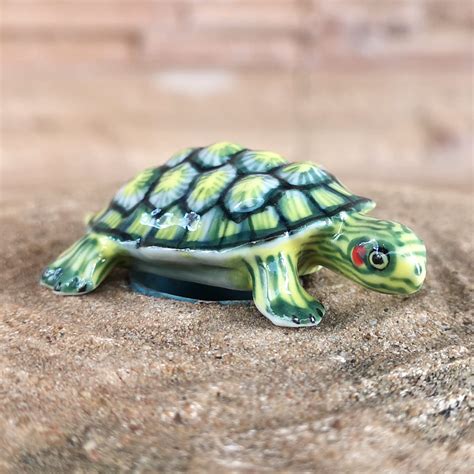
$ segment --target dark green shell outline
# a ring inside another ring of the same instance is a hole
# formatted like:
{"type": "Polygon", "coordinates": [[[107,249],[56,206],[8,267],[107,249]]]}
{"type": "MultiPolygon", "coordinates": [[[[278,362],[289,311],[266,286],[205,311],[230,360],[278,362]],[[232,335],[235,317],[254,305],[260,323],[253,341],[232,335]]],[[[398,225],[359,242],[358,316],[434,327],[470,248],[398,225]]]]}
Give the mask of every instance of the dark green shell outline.
{"type": "MultiPolygon", "coordinates": [[[[311,183],[294,186],[284,179],[284,168],[289,166],[293,170],[298,163],[284,163],[261,173],[250,172],[235,164],[241,157],[256,152],[244,148],[240,149],[215,167],[201,165],[199,155],[205,147],[190,148],[187,156],[171,166],[167,163],[155,169],[143,198],[133,207],[128,210],[113,200],[107,209],[93,218],[90,224],[93,231],[113,237],[121,241],[133,241],[137,247],[158,247],[180,249],[219,250],[253,242],[264,241],[278,237],[285,233],[292,234],[309,224],[318,220],[329,219],[343,212],[351,213],[369,210],[375,206],[371,200],[352,194],[330,173],[318,167],[320,171],[319,175],[325,175],[324,179],[319,176],[317,184],[311,183]],[[278,180],[279,185],[268,193],[263,205],[259,209],[248,212],[236,213],[229,212],[223,199],[236,182],[250,174],[266,176],[278,180]],[[201,215],[189,209],[186,201],[196,182],[202,174],[230,165],[234,166],[236,172],[234,178],[220,191],[220,195],[213,205],[201,215]],[[160,210],[149,201],[152,193],[166,172],[184,165],[188,162],[197,172],[187,185],[187,192],[160,210]],[[211,240],[208,235],[202,240],[193,239],[196,222],[203,221],[209,212],[213,212],[220,228],[215,223],[212,234],[218,238],[211,240]],[[166,238],[155,238],[158,231],[153,225],[153,220],[166,215],[171,210],[178,220],[174,224],[175,229],[160,234],[166,234],[166,238]],[[277,226],[271,229],[255,229],[255,222],[260,214],[270,207],[274,209],[279,219],[277,226]],[[286,198],[287,208],[282,209],[282,197],[290,196],[292,192],[298,192],[298,203],[303,199],[308,208],[296,222],[287,217],[295,213],[290,208],[295,201],[286,198]],[[319,198],[327,193],[334,197],[335,204],[322,205],[319,198]],[[227,227],[238,227],[240,231],[232,235],[226,235],[227,227]],[[149,225],[143,223],[143,232],[140,231],[141,220],[150,218],[149,225]],[[111,213],[116,214],[115,220],[105,218],[111,213]],[[115,222],[111,226],[105,222],[115,222]],[[131,224],[134,232],[129,231],[131,224]]],[[[302,165],[309,167],[307,163],[302,165]]]]}

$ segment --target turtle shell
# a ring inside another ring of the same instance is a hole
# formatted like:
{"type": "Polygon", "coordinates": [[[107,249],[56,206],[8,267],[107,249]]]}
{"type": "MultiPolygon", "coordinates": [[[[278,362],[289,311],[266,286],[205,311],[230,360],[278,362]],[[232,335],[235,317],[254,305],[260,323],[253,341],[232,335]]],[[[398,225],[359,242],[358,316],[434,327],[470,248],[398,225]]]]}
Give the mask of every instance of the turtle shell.
{"type": "Polygon", "coordinates": [[[366,212],[376,206],[371,200],[352,194],[332,175],[319,166],[311,162],[289,163],[281,156],[273,152],[249,150],[232,143],[222,142],[201,148],[187,148],[173,155],[165,165],[144,171],[122,187],[115,196],[109,207],[94,217],[90,225],[93,231],[110,235],[124,241],[135,241],[137,246],[154,246],[170,248],[211,250],[231,247],[276,237],[287,232],[291,233],[310,223],[331,218],[343,212],[366,212]]]}

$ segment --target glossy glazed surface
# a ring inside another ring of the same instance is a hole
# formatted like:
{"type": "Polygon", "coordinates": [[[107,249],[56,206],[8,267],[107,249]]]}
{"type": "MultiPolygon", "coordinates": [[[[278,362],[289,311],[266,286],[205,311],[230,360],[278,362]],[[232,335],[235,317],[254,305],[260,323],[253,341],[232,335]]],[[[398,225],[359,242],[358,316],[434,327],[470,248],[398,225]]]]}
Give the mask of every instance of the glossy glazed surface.
{"type": "Polygon", "coordinates": [[[370,289],[391,294],[408,294],[419,290],[425,277],[426,253],[423,242],[405,225],[363,216],[376,205],[368,199],[353,195],[332,175],[314,163],[289,163],[277,153],[248,150],[226,141],[203,148],[188,148],[175,154],[164,166],[145,170],[120,189],[109,206],[89,219],[89,232],[47,268],[42,277],[43,284],[62,294],[80,294],[93,291],[116,264],[126,264],[143,271],[175,279],[242,291],[252,291],[257,308],[275,324],[283,326],[311,326],[319,323],[325,311],[323,305],[301,287],[300,276],[312,273],[323,265],[370,289]]]}
{"type": "Polygon", "coordinates": [[[189,148],[177,153],[162,167],[145,170],[121,188],[107,208],[93,217],[89,223],[91,230],[99,234],[114,236],[121,241],[137,241],[137,247],[161,247],[179,249],[220,250],[276,237],[286,232],[292,232],[311,222],[330,218],[343,212],[364,211],[374,207],[374,203],[368,199],[353,195],[333,176],[315,164],[309,162],[289,164],[282,156],[271,152],[246,150],[235,144],[223,142],[202,148],[189,148]]]}

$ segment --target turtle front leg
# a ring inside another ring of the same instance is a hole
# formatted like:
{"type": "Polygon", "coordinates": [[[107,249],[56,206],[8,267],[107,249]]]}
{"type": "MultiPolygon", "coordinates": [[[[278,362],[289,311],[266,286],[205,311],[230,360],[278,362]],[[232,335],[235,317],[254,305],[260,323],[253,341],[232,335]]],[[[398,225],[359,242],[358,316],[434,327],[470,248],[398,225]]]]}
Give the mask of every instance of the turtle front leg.
{"type": "Polygon", "coordinates": [[[65,251],[43,271],[41,278],[41,284],[50,288],[56,293],[66,295],[78,295],[91,292],[97,288],[117,262],[119,255],[117,251],[117,245],[109,238],[92,233],[85,236],[78,241],[65,251]]]}
{"type": "Polygon", "coordinates": [[[325,312],[324,306],[318,301],[309,295],[302,286],[298,274],[296,262],[293,257],[281,251],[280,253],[263,257],[258,256],[245,262],[251,275],[253,291],[253,297],[255,304],[261,313],[265,315],[273,324],[286,327],[305,327],[318,325],[325,312]]]}

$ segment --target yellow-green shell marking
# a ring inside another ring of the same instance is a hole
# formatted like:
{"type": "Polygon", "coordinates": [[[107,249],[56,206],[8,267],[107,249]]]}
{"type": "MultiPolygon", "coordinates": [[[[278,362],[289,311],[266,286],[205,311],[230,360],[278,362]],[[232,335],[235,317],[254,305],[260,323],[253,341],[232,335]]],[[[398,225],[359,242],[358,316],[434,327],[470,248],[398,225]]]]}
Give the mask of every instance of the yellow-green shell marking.
{"type": "Polygon", "coordinates": [[[232,155],[242,150],[242,147],[233,143],[227,142],[220,142],[201,149],[197,154],[195,160],[198,164],[204,168],[211,168],[223,165],[228,161],[232,155]]]}
{"type": "Polygon", "coordinates": [[[92,220],[90,224],[92,230],[98,233],[116,237],[122,241],[134,241],[138,247],[164,247],[168,248],[212,250],[237,246],[280,236],[287,232],[291,233],[315,221],[319,221],[323,224],[340,213],[365,212],[374,206],[372,201],[354,195],[332,176],[320,167],[311,162],[289,163],[280,155],[272,152],[249,150],[228,142],[220,142],[205,148],[187,148],[175,154],[163,166],[142,172],[120,190],[109,207],[92,220]]]}
{"type": "Polygon", "coordinates": [[[319,166],[311,162],[304,162],[302,163],[293,163],[283,167],[277,171],[277,175],[290,184],[296,186],[316,185],[324,182],[328,180],[328,174],[319,166]]]}
{"type": "Polygon", "coordinates": [[[159,175],[159,170],[155,169],[146,169],[122,187],[117,193],[114,198],[115,202],[122,207],[127,210],[132,208],[140,202],[144,197],[148,189],[150,184],[155,177],[159,175]]]}
{"type": "Polygon", "coordinates": [[[188,192],[190,185],[198,173],[196,169],[189,163],[183,163],[175,167],[170,169],[163,174],[153,190],[149,198],[150,201],[156,208],[161,209],[173,203],[184,196],[188,192]]]}
{"type": "Polygon", "coordinates": [[[319,215],[320,217],[324,217],[324,213],[320,213],[312,203],[310,199],[301,190],[292,189],[282,194],[282,195],[278,202],[278,207],[281,213],[288,222],[299,222],[310,218],[314,215],[319,215]]]}
{"type": "Polygon", "coordinates": [[[199,212],[209,208],[217,202],[225,189],[234,179],[236,175],[236,171],[234,167],[230,165],[226,165],[205,173],[198,178],[194,186],[187,199],[187,204],[192,211],[199,212]]]}
{"type": "Polygon", "coordinates": [[[117,210],[111,208],[101,213],[100,213],[94,222],[95,226],[100,225],[105,227],[109,229],[117,229],[123,223],[124,219],[122,214],[117,210]]]}
{"type": "Polygon", "coordinates": [[[172,155],[170,159],[167,161],[166,165],[171,168],[176,166],[184,161],[195,149],[190,147],[181,150],[172,155]]]}
{"type": "Polygon", "coordinates": [[[236,167],[246,173],[264,173],[287,163],[286,159],[277,153],[265,151],[247,151],[242,153],[235,162],[236,167]]]}
{"type": "Polygon", "coordinates": [[[224,199],[225,205],[228,211],[233,214],[239,214],[251,212],[261,208],[267,201],[270,194],[281,185],[277,179],[267,174],[255,174],[243,177],[232,186],[226,194],[224,199]]]}

